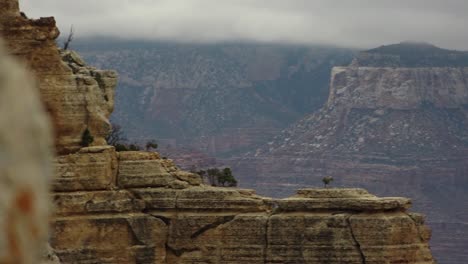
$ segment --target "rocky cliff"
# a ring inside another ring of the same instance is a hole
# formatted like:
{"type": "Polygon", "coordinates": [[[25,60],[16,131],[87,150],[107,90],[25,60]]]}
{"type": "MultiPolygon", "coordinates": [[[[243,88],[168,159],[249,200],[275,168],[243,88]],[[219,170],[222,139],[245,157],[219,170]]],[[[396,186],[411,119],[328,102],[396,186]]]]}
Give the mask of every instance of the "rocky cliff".
{"type": "Polygon", "coordinates": [[[428,43],[420,42],[401,42],[403,43],[386,45],[360,53],[355,57],[352,64],[353,66],[368,67],[404,67],[408,68],[421,67],[468,67],[468,53],[461,51],[443,49],[428,43]]]}
{"type": "MultiPolygon", "coordinates": [[[[333,68],[329,99],[326,106],[316,113],[308,116],[256,151],[248,155],[239,164],[237,170],[244,185],[256,188],[263,194],[289,194],[298,186],[319,185],[323,176],[332,175],[338,186],[357,186],[369,189],[380,195],[391,195],[401,193],[418,201],[416,208],[428,214],[435,227],[434,246],[436,254],[443,263],[459,263],[466,257],[463,252],[468,242],[465,238],[455,240],[447,238],[446,232],[466,232],[465,223],[468,218],[465,208],[468,197],[465,190],[468,186],[468,87],[467,83],[468,67],[384,67],[362,67],[355,61],[351,66],[333,68]],[[442,223],[447,223],[447,227],[442,228],[442,223]],[[449,246],[454,250],[446,251],[449,246]]],[[[404,55],[398,55],[401,61],[405,60],[404,55]]],[[[387,56],[379,53],[380,58],[387,56]]],[[[405,49],[404,44],[400,51],[405,49]]]]}
{"type": "Polygon", "coordinates": [[[378,198],[361,189],[306,189],[287,199],[273,199],[257,196],[250,190],[211,187],[200,184],[202,180],[196,175],[178,170],[171,161],[162,159],[156,153],[132,152],[116,152],[110,147],[83,148],[79,153],[59,158],[58,163],[58,179],[54,187],[56,192],[53,196],[58,209],[51,244],[63,263],[345,263],[434,263],[427,243],[431,235],[420,215],[406,212],[411,202],[404,198],[378,198]]]}
{"type": "Polygon", "coordinates": [[[229,156],[244,151],[264,142],[307,113],[320,108],[326,100],[331,67],[335,65],[345,65],[350,62],[353,52],[349,50],[327,47],[311,47],[265,44],[191,44],[126,41],[110,39],[84,39],[72,44],[90,64],[100,67],[111,67],[119,72],[120,79],[116,94],[116,110],[112,116],[112,120],[121,125],[129,138],[134,140],[155,138],[160,142],[160,149],[173,154],[178,154],[177,148],[188,147],[215,156],[229,156]]]}
{"type": "MultiPolygon", "coordinates": [[[[101,140],[107,126],[106,118],[112,107],[114,74],[88,68],[74,52],[60,52],[51,44],[56,33],[40,40],[30,37],[38,32],[57,32],[52,19],[27,20],[16,11],[1,10],[9,18],[0,20],[3,34],[17,56],[24,59],[36,74],[43,100],[52,116],[59,140],[56,145],[60,153],[73,152],[56,156],[52,198],[56,207],[50,238],[51,247],[63,263],[337,263],[434,263],[428,244],[430,233],[421,215],[407,212],[412,202],[405,198],[379,198],[359,189],[304,189],[288,199],[274,199],[257,196],[250,190],[206,187],[198,175],[179,170],[170,160],[162,158],[156,153],[144,152],[117,152],[101,140]],[[78,143],[83,128],[87,127],[96,136],[95,146],[80,148],[78,143]],[[56,68],[50,72],[48,60],[56,68]],[[38,50],[28,50],[29,44],[38,50]],[[24,47],[26,53],[21,53],[19,47],[24,47]]],[[[17,7],[17,2],[12,0],[0,7],[17,7]]],[[[2,97],[3,100],[21,100],[25,97],[2,97]]],[[[35,151],[36,158],[46,159],[47,155],[35,151]]],[[[26,118],[27,114],[23,112],[29,108],[20,108],[26,118]]],[[[20,209],[24,199],[19,199],[20,209]]],[[[21,262],[20,258],[9,262],[21,262]]]]}
{"type": "Polygon", "coordinates": [[[5,39],[10,52],[23,60],[35,74],[38,80],[39,88],[45,106],[52,118],[56,137],[56,148],[59,153],[68,153],[79,150],[83,133],[87,127],[94,136],[95,144],[100,145],[105,144],[104,138],[110,127],[108,118],[113,109],[113,92],[116,82],[116,73],[109,71],[104,71],[85,66],[81,60],[77,60],[73,52],[68,51],[60,52],[54,40],[60,35],[53,18],[28,19],[24,14],[20,14],[17,1],[3,0],[0,11],[2,15],[0,19],[0,35],[5,39]]]}

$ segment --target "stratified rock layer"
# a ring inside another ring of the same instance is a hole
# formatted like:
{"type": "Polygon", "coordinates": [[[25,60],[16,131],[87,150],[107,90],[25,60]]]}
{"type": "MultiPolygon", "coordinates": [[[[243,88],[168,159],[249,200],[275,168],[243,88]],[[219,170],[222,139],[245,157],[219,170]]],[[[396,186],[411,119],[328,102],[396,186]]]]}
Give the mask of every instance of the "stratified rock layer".
{"type": "Polygon", "coordinates": [[[353,52],[349,50],[330,47],[318,46],[277,45],[269,43],[222,43],[212,44],[144,42],[136,40],[122,40],[103,38],[80,38],[71,43],[89,63],[101,67],[109,67],[118,71],[120,76],[116,97],[116,110],[112,116],[112,120],[121,125],[129,139],[143,141],[154,138],[158,140],[159,148],[166,156],[177,157],[183,153],[187,156],[179,165],[188,168],[196,164],[200,152],[215,157],[232,156],[263,143],[310,111],[320,108],[327,99],[331,65],[343,65],[350,62],[353,52]]]}
{"type": "Polygon", "coordinates": [[[36,75],[43,101],[52,118],[56,136],[56,148],[59,153],[69,153],[79,150],[83,133],[87,127],[94,137],[94,144],[99,145],[105,144],[104,138],[108,132],[110,126],[108,118],[113,109],[113,98],[116,81],[116,73],[109,71],[103,71],[85,66],[82,60],[72,51],[66,51],[60,52],[56,45],[55,40],[59,34],[54,18],[50,17],[35,20],[26,18],[19,13],[17,0],[4,0],[0,6],[0,34],[5,40],[10,52],[22,58],[25,62],[36,75]]]}
{"type": "MultiPolygon", "coordinates": [[[[280,200],[258,197],[253,191],[204,186],[199,175],[179,170],[171,160],[161,158],[157,153],[139,152],[115,152],[114,147],[104,146],[103,136],[107,130],[107,117],[112,109],[115,74],[88,68],[74,52],[59,52],[52,43],[58,33],[53,19],[28,20],[18,14],[16,1],[9,1],[1,18],[1,33],[6,36],[13,53],[24,58],[37,75],[44,101],[53,118],[58,138],[57,149],[62,155],[55,159],[56,173],[52,195],[56,209],[49,243],[52,248],[47,255],[51,261],[57,261],[55,255],[64,263],[323,263],[434,263],[428,244],[430,234],[421,215],[406,213],[411,201],[404,198],[378,198],[360,189],[300,190],[295,197],[280,200]],[[80,149],[79,144],[82,132],[87,127],[94,136],[95,146],[80,149]]],[[[42,138],[32,133],[18,149],[24,151],[42,138]]],[[[29,217],[31,228],[45,216],[29,217]]],[[[36,158],[46,159],[48,154],[38,151],[36,158]]],[[[13,256],[18,256],[15,244],[10,240],[13,256]]],[[[34,174],[21,166],[22,175],[34,174]]],[[[22,195],[19,200],[19,209],[25,208],[22,195]]],[[[36,110],[25,107],[17,111],[27,112],[36,110]]],[[[33,187],[44,189],[43,183],[33,187]]],[[[9,262],[21,262],[10,258],[9,262]]],[[[7,229],[7,234],[16,229],[7,229]]]]}
{"type": "Polygon", "coordinates": [[[251,190],[209,187],[202,184],[198,175],[178,170],[170,160],[160,158],[157,153],[135,152],[115,152],[111,146],[84,148],[79,153],[59,157],[56,162],[59,167],[56,183],[65,182],[70,176],[62,171],[80,171],[73,175],[73,181],[88,183],[76,185],[76,191],[64,191],[65,184],[55,184],[53,197],[57,210],[50,244],[63,263],[434,263],[428,245],[430,234],[421,215],[407,213],[412,202],[404,198],[379,198],[361,189],[303,189],[291,198],[277,200],[258,196],[251,190]],[[84,173],[76,168],[91,168],[84,173]],[[104,177],[109,184],[102,185],[104,177]],[[114,169],[93,169],[97,167],[114,169]]]}
{"type": "Polygon", "coordinates": [[[392,67],[360,67],[352,65],[348,67],[335,67],[332,72],[329,100],[321,110],[308,116],[256,151],[244,157],[234,169],[242,185],[257,189],[261,194],[283,196],[290,194],[299,186],[316,186],[324,176],[334,176],[336,186],[354,186],[367,189],[379,195],[403,194],[417,201],[416,209],[427,214],[435,226],[434,248],[442,263],[456,263],[467,256],[463,249],[468,245],[466,239],[449,240],[444,231],[452,232],[451,238],[462,232],[467,237],[465,225],[468,219],[467,207],[468,165],[468,68],[458,67],[392,67]],[[456,250],[446,250],[454,246],[456,250]]]}

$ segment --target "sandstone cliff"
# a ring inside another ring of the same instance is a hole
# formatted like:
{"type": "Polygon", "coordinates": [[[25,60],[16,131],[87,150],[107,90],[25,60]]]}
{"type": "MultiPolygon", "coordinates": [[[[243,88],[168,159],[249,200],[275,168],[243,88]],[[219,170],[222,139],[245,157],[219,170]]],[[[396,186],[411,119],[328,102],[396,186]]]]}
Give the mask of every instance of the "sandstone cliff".
{"type": "Polygon", "coordinates": [[[83,61],[74,56],[74,52],[59,52],[54,39],[58,38],[59,32],[55,25],[55,21],[52,17],[36,19],[27,19],[24,15],[20,15],[18,7],[18,1],[3,0],[0,11],[2,15],[0,19],[0,35],[4,38],[11,53],[23,59],[37,77],[42,99],[53,120],[54,130],[56,134],[56,148],[59,153],[68,153],[78,150],[80,146],[82,134],[86,128],[90,130],[95,140],[94,144],[99,145],[105,144],[104,138],[108,131],[110,126],[108,118],[113,109],[114,101],[113,95],[116,82],[116,73],[109,71],[101,71],[84,65],[83,61]]]}
{"type": "Polygon", "coordinates": [[[259,197],[249,190],[210,187],[201,184],[201,179],[196,175],[178,170],[170,160],[161,159],[157,153],[133,152],[116,153],[112,147],[82,148],[79,153],[61,157],[57,161],[58,173],[54,188],[56,192],[53,196],[57,209],[51,244],[63,263],[401,263],[433,263],[428,244],[430,233],[420,215],[406,212],[411,203],[406,198],[378,198],[361,189],[307,189],[298,191],[297,195],[287,199],[274,199],[259,197]]]}
{"type": "Polygon", "coordinates": [[[360,186],[380,195],[403,194],[417,201],[416,208],[428,214],[434,226],[434,248],[443,263],[459,263],[466,257],[462,251],[468,244],[466,233],[456,240],[449,238],[461,232],[466,232],[465,224],[468,217],[466,210],[468,196],[465,191],[468,186],[468,87],[467,82],[468,68],[458,67],[376,67],[361,67],[355,63],[348,67],[335,67],[332,72],[329,100],[321,110],[306,117],[270,142],[244,158],[238,165],[235,172],[242,176],[241,181],[244,185],[256,188],[263,194],[289,194],[298,186],[317,185],[324,176],[333,175],[338,186],[360,186]]]}
{"type": "MultiPolygon", "coordinates": [[[[3,33],[11,47],[24,47],[26,53],[21,55],[36,73],[43,99],[52,115],[59,139],[57,146],[60,152],[74,152],[61,155],[55,159],[56,177],[52,185],[53,191],[52,197],[56,208],[50,240],[50,244],[62,263],[362,263],[434,263],[428,244],[430,233],[421,215],[406,212],[412,203],[407,198],[379,198],[359,189],[304,189],[288,199],[274,199],[257,196],[252,190],[216,188],[203,185],[198,175],[179,170],[171,160],[160,158],[159,154],[147,152],[115,152],[114,148],[105,145],[102,139],[106,126],[106,118],[112,107],[114,75],[87,68],[77,55],[71,52],[59,53],[51,41],[56,37],[53,19],[29,20],[19,16],[17,9],[11,12],[0,10],[10,17],[1,20],[3,33]],[[84,127],[88,127],[96,137],[96,146],[79,148],[78,140],[84,127]],[[53,34],[43,40],[31,39],[40,29],[53,34]],[[55,68],[52,72],[48,70],[48,60],[55,68]],[[28,50],[28,43],[33,43],[34,50],[28,50]],[[42,68],[37,65],[36,61],[41,61],[42,68]]],[[[16,1],[8,1],[10,7],[17,7],[16,1]]],[[[34,152],[43,159],[48,155],[34,152]]],[[[18,56],[23,49],[13,49],[18,56]]]]}

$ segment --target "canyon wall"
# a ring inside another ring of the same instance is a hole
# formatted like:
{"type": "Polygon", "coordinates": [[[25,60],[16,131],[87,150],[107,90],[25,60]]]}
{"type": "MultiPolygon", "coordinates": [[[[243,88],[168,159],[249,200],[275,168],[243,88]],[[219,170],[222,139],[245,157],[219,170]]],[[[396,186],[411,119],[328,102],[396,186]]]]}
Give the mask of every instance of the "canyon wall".
{"type": "Polygon", "coordinates": [[[378,67],[360,66],[356,60],[350,67],[335,67],[332,72],[329,100],[321,110],[304,118],[268,143],[238,160],[227,161],[237,163],[234,172],[241,177],[241,185],[258,190],[261,194],[283,196],[291,195],[298,186],[318,186],[324,176],[334,176],[336,186],[365,188],[379,195],[404,195],[414,199],[416,209],[427,214],[434,229],[433,249],[441,263],[462,263],[466,256],[463,249],[468,245],[466,226],[468,215],[465,210],[468,198],[466,191],[468,187],[468,67],[378,67]]]}
{"type": "Polygon", "coordinates": [[[424,104],[430,104],[440,108],[460,108],[468,104],[468,88],[467,84],[468,72],[468,68],[400,68],[344,67],[335,67],[332,71],[332,75],[328,103],[328,107],[336,106],[335,107],[351,109],[355,108],[360,109],[377,109],[382,108],[389,109],[408,110],[421,108],[424,104]]]}
{"type": "MultiPolygon", "coordinates": [[[[129,41],[101,38],[81,39],[72,44],[89,63],[98,67],[111,67],[119,73],[120,78],[116,95],[116,110],[112,115],[112,121],[121,125],[128,138],[144,142],[149,139],[158,139],[160,150],[173,156],[179,155],[182,147],[185,154],[189,154],[188,149],[193,149],[193,158],[201,151],[213,157],[223,157],[236,155],[263,143],[286,127],[299,119],[305,114],[320,108],[326,100],[331,69],[333,65],[347,65],[351,60],[354,51],[332,47],[271,44],[267,43],[220,43],[212,44],[148,42],[137,40],[129,41]]],[[[192,163],[186,167],[198,164],[192,163]]]]}
{"type": "Polygon", "coordinates": [[[80,148],[82,134],[87,127],[94,136],[94,144],[99,145],[105,144],[104,138],[110,128],[108,118],[113,109],[113,89],[116,83],[116,74],[111,71],[104,71],[85,66],[82,60],[75,60],[74,52],[68,51],[60,52],[56,45],[55,41],[59,34],[54,18],[50,17],[37,19],[29,19],[18,11],[18,1],[2,0],[0,23],[0,35],[7,40],[6,44],[10,53],[22,59],[36,75],[41,96],[47,110],[52,117],[55,134],[56,150],[61,154],[73,152],[80,148]]]}
{"type": "MultiPolygon", "coordinates": [[[[43,102],[51,115],[57,138],[56,147],[59,154],[54,161],[56,176],[52,183],[52,198],[55,208],[49,242],[52,250],[63,263],[303,263],[434,263],[428,244],[431,234],[421,215],[407,212],[412,202],[405,198],[379,198],[361,189],[302,189],[288,199],[274,199],[257,196],[252,190],[210,187],[203,184],[199,175],[179,170],[172,161],[151,152],[117,152],[102,139],[108,128],[107,117],[111,110],[116,76],[111,72],[103,72],[86,66],[75,52],[58,50],[52,43],[58,33],[53,19],[28,20],[17,11],[17,1],[10,0],[0,7],[16,7],[13,11],[0,9],[1,33],[6,40],[13,54],[22,59],[36,74],[43,102]],[[81,148],[79,143],[83,132],[87,127],[95,137],[94,146],[81,148]]],[[[44,149],[31,152],[31,146],[48,143],[32,132],[39,130],[25,126],[17,135],[28,133],[29,139],[17,144],[17,150],[29,150],[28,154],[46,163],[49,159],[44,149]]],[[[23,100],[28,107],[15,107],[3,112],[1,117],[9,117],[12,109],[19,109],[21,116],[11,116],[26,121],[36,113],[26,96],[0,97],[11,103],[23,100]]],[[[18,171],[24,176],[42,172],[42,168],[31,167],[32,171],[18,171]]],[[[6,259],[5,263],[29,262],[17,259],[6,259]]],[[[45,190],[45,180],[33,188],[45,190]]],[[[1,238],[0,246],[6,245],[11,240],[1,238]]],[[[20,196],[20,210],[25,200],[20,196]]],[[[44,219],[39,216],[28,220],[44,219]]]]}
{"type": "Polygon", "coordinates": [[[430,234],[421,215],[407,212],[411,200],[403,198],[378,198],[361,189],[309,189],[299,190],[296,195],[287,199],[274,199],[257,196],[252,190],[212,187],[203,185],[198,175],[178,170],[170,160],[161,159],[157,153],[135,152],[124,152],[116,153],[112,147],[91,147],[82,149],[79,153],[60,157],[57,162],[58,173],[53,196],[57,209],[51,245],[63,263],[345,263],[434,263],[428,245],[430,234]]]}

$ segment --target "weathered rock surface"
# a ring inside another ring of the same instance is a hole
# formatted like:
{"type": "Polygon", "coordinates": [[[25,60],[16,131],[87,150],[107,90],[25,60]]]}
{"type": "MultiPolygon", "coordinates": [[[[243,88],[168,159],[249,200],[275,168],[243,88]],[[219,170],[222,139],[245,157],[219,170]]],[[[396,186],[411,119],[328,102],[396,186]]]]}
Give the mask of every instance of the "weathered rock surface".
{"type": "MultiPolygon", "coordinates": [[[[135,40],[128,41],[102,38],[79,38],[71,44],[94,66],[116,69],[121,77],[116,92],[116,110],[112,116],[112,120],[121,125],[129,138],[136,140],[158,139],[160,152],[173,158],[180,154],[177,149],[189,147],[212,156],[224,156],[254,148],[256,144],[261,144],[310,111],[320,108],[326,100],[331,67],[335,65],[345,65],[351,61],[353,51],[344,49],[329,47],[243,43],[193,44],[146,42],[135,40]]],[[[189,167],[197,162],[187,162],[189,167]]]]}
{"type": "MultiPolygon", "coordinates": [[[[21,55],[36,73],[43,99],[54,120],[58,137],[57,148],[62,155],[55,158],[56,172],[52,195],[56,208],[50,240],[50,261],[56,261],[55,255],[64,263],[419,263],[434,263],[428,244],[430,234],[421,215],[407,213],[410,200],[402,198],[378,198],[360,189],[300,190],[296,196],[282,200],[260,197],[250,190],[218,188],[202,185],[199,175],[181,171],[169,160],[161,158],[158,153],[138,152],[115,152],[114,148],[102,145],[107,125],[107,117],[112,108],[112,94],[115,75],[87,68],[74,52],[59,52],[52,43],[57,33],[53,19],[28,20],[18,15],[17,2],[11,1],[11,5],[0,5],[8,8],[8,19],[1,17],[2,31],[16,55],[21,55]],[[79,139],[84,128],[89,128],[95,137],[95,146],[79,149],[79,139]]],[[[23,131],[29,131],[28,138],[13,147],[6,136],[6,149],[14,149],[26,155],[37,154],[29,166],[18,167],[19,177],[9,180],[16,182],[39,171],[46,174],[48,170],[32,165],[47,164],[47,140],[41,141],[41,129],[31,129],[4,135],[21,136],[23,131]]],[[[19,241],[25,245],[44,235],[44,229],[36,229],[36,223],[45,222],[44,210],[39,210],[24,222],[30,228],[32,239],[19,241]]],[[[6,263],[17,263],[18,257],[24,256],[15,239],[0,243],[0,251],[5,244],[6,263]]],[[[13,106],[7,110],[29,115],[24,126],[34,125],[35,103],[32,91],[30,104],[13,106]]],[[[32,199],[27,193],[15,201],[19,203],[8,216],[32,212],[22,198],[32,199]]],[[[45,190],[45,182],[28,181],[30,190],[45,190]]],[[[14,122],[5,115],[4,125],[15,132],[14,122]]],[[[12,101],[2,96],[0,100],[6,100],[0,107],[9,106],[12,101]]],[[[2,196],[9,194],[16,189],[6,189],[2,196]]],[[[14,228],[8,228],[5,233],[9,236],[14,228]]],[[[11,171],[5,170],[5,176],[10,177],[11,171]]],[[[13,91],[1,89],[0,93],[13,91]]]]}
{"type": "Polygon", "coordinates": [[[103,71],[85,66],[77,54],[71,51],[60,51],[54,43],[59,34],[54,18],[28,19],[24,16],[20,15],[17,0],[3,0],[0,12],[0,34],[4,39],[11,53],[20,57],[36,75],[43,102],[52,118],[56,136],[56,148],[59,153],[70,153],[79,149],[83,132],[87,127],[94,137],[94,145],[105,145],[104,137],[108,132],[110,126],[108,118],[113,109],[114,100],[113,96],[116,82],[116,73],[109,71],[103,71]]]}
{"type": "Polygon", "coordinates": [[[430,104],[440,108],[458,108],[462,107],[468,103],[468,89],[466,84],[466,80],[468,76],[468,68],[381,68],[359,67],[335,67],[332,71],[332,80],[330,88],[330,95],[328,101],[328,107],[335,107],[349,110],[354,108],[361,109],[377,109],[382,108],[400,110],[409,110],[421,108],[421,106],[430,104]]]}
{"type": "MultiPolygon", "coordinates": [[[[333,175],[336,186],[354,186],[367,189],[379,195],[392,196],[398,193],[417,201],[415,208],[427,214],[437,229],[443,222],[456,223],[452,228],[437,230],[434,247],[442,263],[457,263],[450,261],[465,257],[466,240],[461,239],[454,241],[447,239],[442,230],[450,230],[456,237],[458,232],[467,232],[462,226],[468,219],[466,209],[468,197],[468,155],[468,67],[381,67],[368,61],[364,63],[361,55],[359,63],[346,67],[333,68],[329,100],[321,110],[306,117],[267,144],[246,156],[239,162],[234,171],[240,178],[241,185],[256,189],[262,194],[284,196],[291,193],[299,186],[317,186],[324,176],[333,175]],[[446,251],[447,245],[455,246],[457,250],[446,251]],[[361,68],[361,64],[374,66],[361,68]]],[[[399,56],[400,64],[407,58],[399,56]]],[[[418,66],[423,59],[414,61],[418,66]]]]}
{"type": "Polygon", "coordinates": [[[108,146],[102,147],[94,147],[83,149],[77,153],[66,156],[60,156],[57,160],[55,165],[58,176],[53,183],[53,191],[70,191],[93,190],[103,190],[114,186],[117,170],[116,165],[117,167],[116,159],[113,148],[108,146]]]}
{"type": "MultiPolygon", "coordinates": [[[[50,209],[50,203],[48,197],[48,186],[52,171],[51,157],[52,153],[52,140],[49,122],[39,98],[39,94],[31,76],[18,62],[5,55],[3,44],[0,43],[0,197],[0,263],[19,263],[32,264],[37,263],[47,240],[50,209]]],[[[0,5],[0,12],[6,8],[13,13],[17,13],[17,4],[2,1],[0,5]]]]}
{"type": "MultiPolygon", "coordinates": [[[[422,216],[408,213],[411,202],[404,198],[379,198],[361,189],[307,189],[298,191],[297,195],[287,199],[272,199],[258,196],[251,190],[209,187],[202,184],[198,175],[179,171],[170,160],[161,159],[157,153],[134,152],[94,151],[84,148],[78,155],[92,155],[93,159],[89,158],[79,159],[82,167],[93,166],[94,160],[106,160],[110,164],[117,160],[117,178],[104,190],[90,190],[67,192],[55,192],[53,196],[57,209],[57,216],[54,221],[51,244],[62,263],[400,263],[434,263],[428,245],[430,234],[422,216]],[[108,159],[109,154],[115,157],[108,159]]],[[[89,178],[98,178],[101,171],[89,171],[89,178]]],[[[64,174],[58,174],[58,183],[64,174]]]]}

